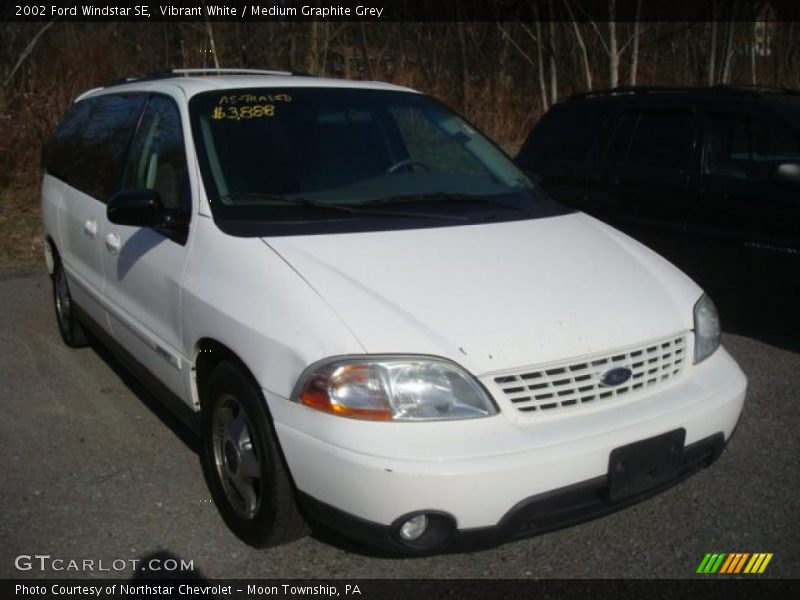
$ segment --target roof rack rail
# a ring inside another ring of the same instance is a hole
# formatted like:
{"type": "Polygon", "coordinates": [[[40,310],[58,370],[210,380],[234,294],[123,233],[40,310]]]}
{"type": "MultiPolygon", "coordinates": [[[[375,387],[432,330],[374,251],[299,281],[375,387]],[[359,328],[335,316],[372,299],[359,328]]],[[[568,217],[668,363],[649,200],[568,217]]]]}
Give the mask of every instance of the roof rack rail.
{"type": "Polygon", "coordinates": [[[174,75],[182,75],[186,76],[208,74],[241,74],[264,75],[291,76],[293,73],[289,71],[272,70],[245,68],[182,68],[178,69],[171,69],[165,72],[174,75]]]}
{"type": "Polygon", "coordinates": [[[165,70],[153,72],[143,77],[128,77],[115,79],[105,85],[105,87],[110,87],[133,82],[138,82],[162,79],[183,76],[228,75],[233,75],[237,74],[246,75],[289,76],[297,75],[310,76],[305,73],[275,70],[247,68],[173,68],[165,70]]]}
{"type": "Polygon", "coordinates": [[[586,92],[572,95],[568,98],[569,100],[596,97],[623,95],[640,95],[664,93],[687,92],[695,92],[709,88],[685,86],[620,86],[613,88],[586,92]]]}
{"type": "Polygon", "coordinates": [[[709,88],[724,91],[735,91],[755,93],[767,93],[793,95],[800,95],[800,90],[789,88],[747,84],[718,84],[709,88]]]}
{"type": "Polygon", "coordinates": [[[762,86],[753,86],[733,84],[720,84],[709,87],[701,86],[622,86],[603,90],[591,91],[572,95],[567,100],[623,95],[653,95],[667,93],[710,93],[752,95],[767,93],[772,93],[794,95],[800,95],[800,90],[762,86]]]}

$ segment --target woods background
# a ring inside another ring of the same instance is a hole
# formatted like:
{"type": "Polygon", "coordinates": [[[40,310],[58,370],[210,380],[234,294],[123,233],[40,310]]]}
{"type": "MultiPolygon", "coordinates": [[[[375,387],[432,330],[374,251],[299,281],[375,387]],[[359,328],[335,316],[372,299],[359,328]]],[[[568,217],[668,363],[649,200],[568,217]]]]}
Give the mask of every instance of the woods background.
{"type": "Polygon", "coordinates": [[[709,20],[689,22],[616,21],[615,0],[607,0],[607,20],[592,20],[575,0],[549,0],[541,4],[540,20],[529,22],[458,22],[448,23],[302,22],[80,23],[72,22],[2,23],[0,29],[0,265],[42,260],[39,217],[40,154],[53,129],[77,94],[116,79],[178,67],[256,67],[288,70],[323,76],[384,80],[413,87],[439,98],[469,118],[513,155],[536,119],[552,104],[578,92],[630,85],[705,85],[728,84],[800,88],[800,23],[782,21],[769,2],[746,4],[711,2],[709,20]]]}

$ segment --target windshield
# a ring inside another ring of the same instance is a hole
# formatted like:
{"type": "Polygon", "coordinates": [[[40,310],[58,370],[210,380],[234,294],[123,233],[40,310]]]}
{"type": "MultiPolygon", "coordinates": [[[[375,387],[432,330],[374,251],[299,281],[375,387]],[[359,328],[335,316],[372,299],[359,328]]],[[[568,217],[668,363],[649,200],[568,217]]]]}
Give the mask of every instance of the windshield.
{"type": "Polygon", "coordinates": [[[190,103],[192,126],[203,178],[215,220],[225,230],[243,234],[271,234],[453,225],[490,219],[503,220],[539,217],[552,212],[552,205],[497,147],[461,118],[427,96],[413,93],[358,89],[306,88],[262,88],[212,91],[195,96],[190,103]]]}

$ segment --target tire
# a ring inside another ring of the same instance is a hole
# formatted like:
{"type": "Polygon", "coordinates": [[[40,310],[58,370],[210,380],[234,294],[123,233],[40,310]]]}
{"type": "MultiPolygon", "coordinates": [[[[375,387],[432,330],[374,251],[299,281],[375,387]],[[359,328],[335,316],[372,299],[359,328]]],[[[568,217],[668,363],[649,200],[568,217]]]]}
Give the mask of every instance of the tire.
{"type": "Polygon", "coordinates": [[[54,265],[54,270],[52,278],[54,306],[58,328],[62,339],[67,346],[74,348],[80,348],[88,345],[87,335],[83,327],[76,318],[73,309],[74,305],[65,272],[60,260],[56,257],[54,265]]]}
{"type": "Polygon", "coordinates": [[[202,393],[201,427],[202,439],[201,457],[205,478],[215,503],[226,524],[241,540],[257,548],[277,546],[303,537],[309,530],[294,502],[295,491],[278,445],[272,422],[262,395],[250,376],[239,365],[225,361],[214,368],[202,393]]]}

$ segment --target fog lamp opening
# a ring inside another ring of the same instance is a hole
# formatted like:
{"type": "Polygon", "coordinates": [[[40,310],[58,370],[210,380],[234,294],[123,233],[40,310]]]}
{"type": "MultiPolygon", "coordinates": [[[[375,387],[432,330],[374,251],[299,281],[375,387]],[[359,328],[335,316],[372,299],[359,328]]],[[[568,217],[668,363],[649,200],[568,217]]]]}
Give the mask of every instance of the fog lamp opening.
{"type": "Polygon", "coordinates": [[[415,554],[423,554],[434,551],[439,551],[451,544],[456,536],[456,521],[451,515],[437,510],[423,510],[405,514],[394,521],[390,527],[391,535],[396,543],[406,551],[415,554]]]}
{"type": "Polygon", "coordinates": [[[424,534],[428,526],[428,519],[426,514],[420,514],[413,517],[402,524],[399,532],[401,538],[407,541],[412,541],[416,540],[424,534]]]}

